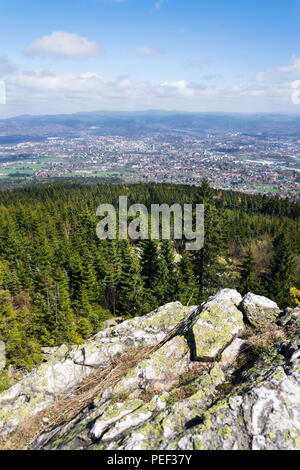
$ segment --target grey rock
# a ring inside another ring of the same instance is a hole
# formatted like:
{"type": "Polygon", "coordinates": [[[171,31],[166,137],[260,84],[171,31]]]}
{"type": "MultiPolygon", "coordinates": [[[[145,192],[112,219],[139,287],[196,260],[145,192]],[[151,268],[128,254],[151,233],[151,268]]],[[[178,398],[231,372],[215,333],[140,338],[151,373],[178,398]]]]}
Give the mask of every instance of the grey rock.
{"type": "Polygon", "coordinates": [[[55,347],[46,347],[42,348],[42,352],[44,356],[44,357],[47,361],[51,360],[60,359],[65,359],[67,355],[69,350],[68,346],[67,346],[63,344],[63,345],[55,347]]]}
{"type": "Polygon", "coordinates": [[[277,304],[271,300],[265,297],[256,295],[249,292],[243,299],[241,304],[241,308],[244,313],[246,318],[251,325],[256,326],[263,326],[271,323],[275,323],[280,313],[280,310],[277,304]]]}
{"type": "Polygon", "coordinates": [[[300,306],[299,306],[295,308],[294,309],[290,308],[285,309],[285,310],[278,320],[278,324],[282,326],[293,325],[299,325],[300,327],[300,306]]]}
{"type": "MultiPolygon", "coordinates": [[[[115,355],[136,347],[154,345],[165,338],[164,344],[144,357],[135,367],[125,371],[122,377],[101,391],[97,397],[71,421],[38,437],[34,442],[28,443],[28,449],[63,450],[194,450],[237,450],[300,449],[300,329],[293,329],[293,333],[284,344],[275,345],[269,352],[261,355],[254,364],[250,363],[239,370],[231,371],[246,343],[237,336],[244,327],[243,314],[240,308],[242,297],[234,290],[226,289],[216,294],[200,307],[184,307],[178,302],[166,305],[146,316],[126,321],[119,325],[100,332],[86,344],[71,348],[64,358],[51,355],[51,359],[0,396],[0,428],[3,435],[12,430],[26,417],[48,406],[54,399],[71,392],[81,380],[97,368],[110,364],[115,355]]],[[[243,311],[247,307],[253,322],[260,325],[271,319],[277,318],[279,308],[267,299],[249,294],[243,300],[243,311]],[[254,316],[254,306],[257,312],[254,316]]]]}
{"type": "Polygon", "coordinates": [[[109,319],[105,321],[104,321],[103,325],[103,329],[107,329],[116,326],[124,321],[124,317],[116,317],[109,319]]]}
{"type": "Polygon", "coordinates": [[[0,394],[0,436],[8,434],[15,429],[18,424],[28,416],[35,414],[46,408],[55,400],[61,396],[69,393],[83,380],[98,368],[108,366],[117,355],[133,348],[154,345],[165,337],[179,322],[188,317],[194,311],[196,307],[185,307],[179,302],[175,302],[166,305],[145,316],[126,321],[113,328],[99,332],[94,338],[82,345],[73,347],[69,350],[65,345],[58,348],[51,348],[44,350],[48,361],[29,374],[8,390],[0,394]]]}

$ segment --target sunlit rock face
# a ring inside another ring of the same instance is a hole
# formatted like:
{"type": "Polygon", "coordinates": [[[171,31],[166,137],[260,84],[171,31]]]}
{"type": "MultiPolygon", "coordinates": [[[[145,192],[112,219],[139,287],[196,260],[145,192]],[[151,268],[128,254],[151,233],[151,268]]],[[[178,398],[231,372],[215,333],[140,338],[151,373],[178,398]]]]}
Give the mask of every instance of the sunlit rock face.
{"type": "Polygon", "coordinates": [[[300,328],[297,308],[280,315],[278,307],[270,300],[249,293],[244,298],[235,290],[223,289],[201,306],[185,307],[178,302],[167,304],[146,316],[129,320],[100,332],[84,345],[45,351],[48,361],[0,396],[0,435],[5,438],[29,417],[34,415],[72,392],[89,375],[110,366],[116,357],[120,358],[129,351],[148,350],[132,368],[124,368],[124,374],[108,384],[99,394],[70,421],[37,436],[25,446],[29,449],[59,449],[134,450],[149,449],[153,450],[294,449],[300,448],[300,328]],[[246,325],[252,324],[252,335],[256,333],[256,326],[289,323],[290,336],[244,364],[238,362],[248,349],[243,334],[246,325]]]}

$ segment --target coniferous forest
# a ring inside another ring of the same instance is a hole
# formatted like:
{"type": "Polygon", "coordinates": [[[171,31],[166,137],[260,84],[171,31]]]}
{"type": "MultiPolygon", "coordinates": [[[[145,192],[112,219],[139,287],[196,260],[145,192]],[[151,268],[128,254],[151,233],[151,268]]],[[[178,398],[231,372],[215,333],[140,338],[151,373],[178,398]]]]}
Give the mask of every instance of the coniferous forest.
{"type": "Polygon", "coordinates": [[[300,286],[300,204],[283,199],[213,190],[204,181],[201,187],[150,184],[122,185],[105,184],[91,185],[74,183],[45,184],[16,189],[8,189],[0,192],[0,338],[6,343],[8,363],[14,367],[30,369],[42,360],[41,347],[62,344],[79,343],[101,329],[104,321],[115,316],[129,318],[145,314],[165,303],[178,300],[185,304],[199,304],[220,288],[233,287],[244,293],[250,291],[273,298],[282,308],[293,304],[289,289],[300,286]],[[205,203],[205,245],[200,251],[185,251],[183,241],[158,241],[98,240],[96,233],[97,218],[96,210],[100,203],[110,203],[118,207],[119,195],[127,195],[129,204],[141,203],[150,208],[150,204],[205,203]]]}

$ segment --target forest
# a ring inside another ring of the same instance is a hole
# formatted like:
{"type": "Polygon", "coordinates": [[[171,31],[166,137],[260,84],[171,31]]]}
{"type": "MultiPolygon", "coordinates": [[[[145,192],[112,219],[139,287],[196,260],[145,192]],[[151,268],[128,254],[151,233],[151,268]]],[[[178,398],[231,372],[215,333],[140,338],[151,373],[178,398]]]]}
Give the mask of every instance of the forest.
{"type": "Polygon", "coordinates": [[[101,329],[105,320],[117,316],[128,318],[143,315],[163,304],[178,300],[186,305],[198,305],[222,287],[236,288],[242,293],[252,292],[272,298],[283,308],[294,305],[290,290],[300,288],[300,204],[279,198],[211,189],[205,180],[200,187],[163,184],[81,184],[74,182],[44,184],[0,191],[0,340],[5,341],[8,367],[30,370],[42,361],[42,347],[80,343],[101,329]],[[184,251],[184,241],[124,240],[98,240],[96,233],[97,222],[96,210],[100,203],[109,203],[118,206],[118,197],[127,195],[129,204],[141,203],[148,207],[152,204],[203,203],[205,207],[205,245],[200,251],[184,251]]]}

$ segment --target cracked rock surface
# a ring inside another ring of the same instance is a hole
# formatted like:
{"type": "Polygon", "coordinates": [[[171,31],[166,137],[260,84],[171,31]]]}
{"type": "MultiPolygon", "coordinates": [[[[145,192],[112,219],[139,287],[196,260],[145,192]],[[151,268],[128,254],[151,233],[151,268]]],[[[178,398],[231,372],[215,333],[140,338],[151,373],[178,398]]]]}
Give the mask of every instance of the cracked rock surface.
{"type": "Polygon", "coordinates": [[[235,290],[224,289],[199,307],[184,307],[178,302],[169,304],[144,317],[129,320],[99,333],[86,344],[66,350],[48,351],[49,360],[10,389],[0,395],[0,434],[5,436],[27,417],[45,408],[56,398],[71,392],[73,388],[96,369],[109,365],[114,357],[132,349],[154,345],[162,341],[161,347],[151,352],[113,384],[107,387],[71,421],[39,436],[35,441],[28,444],[28,449],[67,450],[93,449],[98,450],[136,450],[145,449],[158,450],[295,449],[300,448],[300,328],[298,310],[289,311],[286,321],[294,326],[288,341],[280,343],[236,371],[234,367],[243,350],[245,342],[239,335],[245,327],[246,305],[258,306],[255,318],[262,317],[262,303],[273,311],[266,314],[269,323],[278,320],[279,311],[262,299],[244,298],[235,290]]]}

